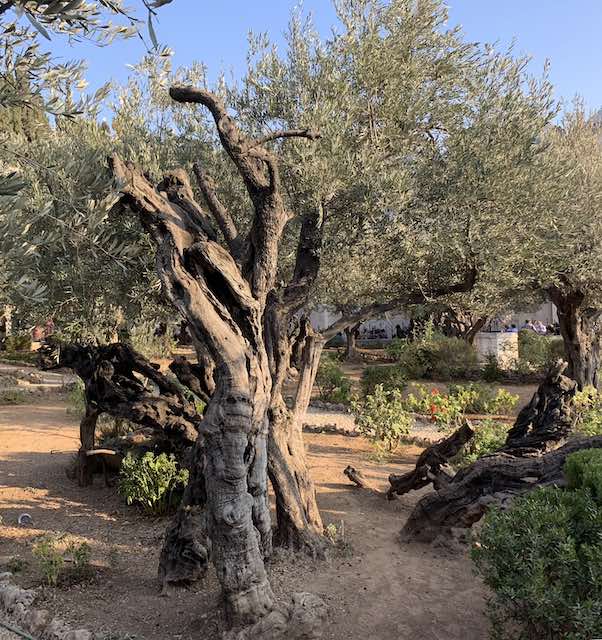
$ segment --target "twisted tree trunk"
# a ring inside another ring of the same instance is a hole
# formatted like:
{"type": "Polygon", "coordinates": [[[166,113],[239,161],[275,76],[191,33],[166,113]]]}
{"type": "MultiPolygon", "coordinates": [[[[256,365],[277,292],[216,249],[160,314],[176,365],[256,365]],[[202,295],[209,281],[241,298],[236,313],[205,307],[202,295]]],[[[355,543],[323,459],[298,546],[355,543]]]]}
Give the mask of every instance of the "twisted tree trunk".
{"type": "Polygon", "coordinates": [[[303,329],[307,332],[302,352],[298,384],[293,409],[287,407],[282,396],[282,389],[277,387],[273,390],[270,411],[271,428],[269,446],[268,471],[276,499],[276,510],[277,526],[275,536],[276,543],[282,546],[303,550],[315,557],[321,557],[324,552],[323,525],[317,504],[315,488],[309,473],[302,433],[302,422],[309,403],[322,348],[323,342],[307,326],[303,329]]]}
{"type": "Polygon", "coordinates": [[[567,363],[560,361],[550,371],[530,402],[520,413],[503,446],[498,452],[481,458],[471,465],[452,476],[441,473],[440,466],[459,451],[459,447],[471,439],[475,433],[466,425],[445,440],[430,447],[421,456],[414,472],[401,476],[391,476],[391,493],[401,493],[433,483],[436,490],[420,499],[402,530],[403,538],[429,542],[457,527],[470,527],[481,518],[490,506],[503,504],[520,494],[544,484],[562,481],[562,466],[568,453],[585,448],[602,446],[602,437],[569,442],[559,449],[551,449],[566,441],[575,424],[576,416],[571,403],[576,391],[576,383],[563,375],[567,363]]]}
{"type": "MultiPolygon", "coordinates": [[[[270,410],[274,403],[274,389],[281,385],[290,363],[280,348],[286,322],[305,290],[307,275],[299,254],[316,252],[310,241],[300,241],[297,269],[292,281],[285,288],[276,288],[278,246],[288,216],[282,200],[279,170],[274,157],[264,146],[267,141],[291,136],[317,139],[318,135],[306,129],[276,133],[258,141],[246,137],[230,117],[224,104],[209,91],[174,86],[169,93],[176,101],[202,104],[213,116],[222,145],[237,168],[256,212],[247,238],[242,237],[200,165],[194,167],[200,189],[227,248],[220,244],[211,219],[196,203],[186,174],[182,171],[172,172],[155,188],[139,170],[114,156],[110,161],[125,202],[134,210],[155,241],[157,269],[164,293],[186,321],[195,344],[202,344],[215,368],[213,376],[214,389],[208,400],[192,459],[194,483],[169,530],[163,552],[160,578],[174,577],[173,564],[185,549],[191,550],[192,567],[201,570],[202,556],[189,543],[195,538],[193,516],[203,500],[205,529],[211,542],[211,556],[222,586],[226,617],[232,627],[248,626],[243,637],[286,637],[281,616],[273,616],[277,609],[264,567],[264,559],[271,553],[272,539],[267,496],[268,441],[270,410]],[[267,330],[273,318],[279,321],[275,335],[267,330]]],[[[193,368],[177,366],[181,379],[189,378],[187,385],[191,389],[202,373],[193,368]]],[[[324,607],[315,607],[315,615],[324,617],[324,607]]],[[[303,620],[309,628],[316,622],[308,618],[303,620]]],[[[300,621],[296,615],[284,619],[300,621]]]]}
{"type": "Polygon", "coordinates": [[[551,299],[557,308],[561,335],[563,339],[566,359],[568,363],[568,375],[576,381],[580,391],[588,386],[600,387],[600,373],[601,333],[600,320],[602,316],[602,310],[587,306],[584,293],[579,290],[572,290],[566,291],[557,287],[553,287],[548,290],[551,299]]]}

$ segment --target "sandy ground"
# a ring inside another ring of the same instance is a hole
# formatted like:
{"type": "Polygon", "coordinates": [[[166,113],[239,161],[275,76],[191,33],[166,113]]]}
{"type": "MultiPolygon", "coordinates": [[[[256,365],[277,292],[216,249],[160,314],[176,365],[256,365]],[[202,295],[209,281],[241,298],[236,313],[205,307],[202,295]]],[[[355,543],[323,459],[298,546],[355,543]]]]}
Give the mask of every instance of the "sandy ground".
{"type": "MultiPolygon", "coordinates": [[[[158,596],[155,581],[158,553],[167,521],[144,518],[125,506],[113,488],[105,488],[100,478],[92,488],[81,489],[65,477],[64,468],[78,444],[76,419],[66,414],[66,405],[60,398],[47,396],[27,405],[0,408],[0,514],[4,520],[0,530],[0,564],[17,555],[28,562],[18,579],[25,587],[40,585],[40,576],[30,550],[37,537],[54,531],[91,544],[96,577],[87,584],[68,587],[40,589],[41,606],[55,610],[72,623],[99,632],[126,632],[147,640],[219,638],[222,624],[218,606],[219,594],[215,578],[210,575],[205,584],[165,599],[158,596]],[[32,527],[18,527],[17,516],[25,511],[33,517],[32,527]]],[[[360,468],[373,482],[385,488],[388,474],[409,469],[420,449],[406,448],[386,465],[372,461],[369,447],[362,439],[329,434],[306,434],[311,472],[317,486],[319,505],[326,523],[343,524],[349,553],[338,553],[327,562],[314,562],[300,555],[280,553],[270,567],[272,583],[279,597],[295,591],[311,591],[322,596],[330,607],[330,620],[323,637],[328,640],[400,640],[407,637],[428,640],[483,640],[488,636],[484,608],[484,591],[465,552],[418,545],[402,545],[397,538],[399,530],[420,495],[416,493],[392,502],[356,491],[341,473],[348,463],[360,468]]]]}

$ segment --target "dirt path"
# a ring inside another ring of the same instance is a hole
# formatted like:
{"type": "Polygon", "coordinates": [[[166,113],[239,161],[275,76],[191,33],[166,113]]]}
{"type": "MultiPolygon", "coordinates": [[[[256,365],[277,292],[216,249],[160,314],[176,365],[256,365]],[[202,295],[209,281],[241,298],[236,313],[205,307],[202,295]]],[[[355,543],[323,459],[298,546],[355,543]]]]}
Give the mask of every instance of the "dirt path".
{"type": "MultiPolygon", "coordinates": [[[[61,617],[96,631],[129,633],[146,640],[219,638],[222,622],[217,612],[218,592],[215,578],[211,575],[205,584],[165,599],[158,596],[155,584],[155,567],[166,521],[142,518],[122,503],[114,489],[104,487],[99,479],[93,488],[81,489],[66,478],[64,468],[77,444],[77,420],[66,414],[64,401],[47,397],[31,405],[0,407],[0,516],[0,565],[13,555],[25,558],[29,563],[18,578],[26,587],[39,584],[40,577],[30,552],[33,541],[47,532],[64,533],[91,544],[97,576],[90,584],[40,590],[43,606],[61,612],[61,617]],[[33,526],[25,529],[16,524],[20,512],[32,514],[33,526]]],[[[419,450],[410,447],[388,465],[369,461],[369,448],[362,439],[326,434],[306,434],[310,463],[325,523],[344,523],[345,539],[352,553],[342,553],[327,562],[315,563],[298,554],[280,553],[271,568],[273,586],[278,595],[304,590],[320,594],[330,606],[330,620],[323,636],[329,640],[400,640],[418,637],[425,640],[485,640],[488,635],[484,609],[484,591],[466,554],[440,548],[401,544],[396,536],[419,495],[411,495],[390,503],[378,497],[361,493],[349,484],[341,472],[348,463],[361,468],[371,480],[385,488],[388,473],[409,468],[419,450]]]]}

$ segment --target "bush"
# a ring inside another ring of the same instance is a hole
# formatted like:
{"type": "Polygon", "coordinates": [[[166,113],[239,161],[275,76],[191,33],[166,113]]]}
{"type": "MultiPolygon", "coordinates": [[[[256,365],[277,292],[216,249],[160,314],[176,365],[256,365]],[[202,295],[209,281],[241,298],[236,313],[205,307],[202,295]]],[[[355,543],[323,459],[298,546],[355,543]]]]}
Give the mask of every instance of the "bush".
{"type": "Polygon", "coordinates": [[[376,385],[374,394],[366,396],[363,400],[354,402],[352,406],[359,433],[368,439],[376,448],[383,448],[390,452],[398,446],[401,437],[408,434],[413,424],[413,418],[406,409],[402,394],[400,390],[385,391],[382,385],[376,385]]]}
{"type": "Polygon", "coordinates": [[[29,333],[19,333],[21,334],[16,334],[6,337],[4,344],[7,352],[19,352],[24,351],[29,352],[31,348],[32,341],[29,333]]]}
{"type": "Polygon", "coordinates": [[[564,358],[564,348],[563,341],[560,337],[540,335],[531,330],[520,330],[518,339],[519,360],[526,364],[533,370],[540,372],[546,371],[548,367],[560,358],[564,358]]]}
{"type": "Polygon", "coordinates": [[[23,391],[16,389],[8,389],[0,391],[0,406],[5,405],[17,405],[26,403],[28,399],[28,395],[23,391]]]}
{"type": "Polygon", "coordinates": [[[316,383],[320,392],[320,399],[325,402],[340,404],[349,404],[351,401],[351,383],[337,362],[331,358],[324,358],[320,363],[316,377],[316,383]]]}
{"type": "Polygon", "coordinates": [[[473,550],[472,557],[485,582],[495,592],[488,604],[488,612],[492,625],[492,637],[502,640],[589,640],[602,637],[602,510],[588,490],[564,491],[557,488],[544,488],[517,499],[507,511],[493,510],[487,514],[478,543],[473,550]]]}
{"type": "Polygon", "coordinates": [[[33,556],[38,562],[46,583],[50,586],[56,586],[65,563],[63,556],[57,548],[57,540],[52,537],[46,537],[36,543],[33,549],[33,556]]]}
{"type": "Polygon", "coordinates": [[[497,357],[493,354],[487,354],[485,364],[483,367],[482,372],[482,376],[485,382],[496,382],[500,380],[504,377],[504,372],[499,365],[497,357]]]}
{"type": "Polygon", "coordinates": [[[573,453],[567,457],[564,468],[564,474],[570,489],[586,489],[590,491],[600,504],[602,504],[602,449],[588,449],[573,453]]]}
{"type": "Polygon", "coordinates": [[[602,395],[593,387],[586,387],[583,391],[577,392],[574,398],[574,405],[578,415],[576,430],[584,435],[591,436],[602,435],[602,395]]]}
{"type": "Polygon", "coordinates": [[[33,556],[38,562],[46,584],[50,586],[57,586],[62,583],[76,584],[91,576],[92,571],[90,565],[91,549],[86,542],[81,543],[71,542],[65,545],[65,536],[50,535],[43,538],[36,543],[33,548],[33,556]]]}
{"type": "Polygon", "coordinates": [[[385,391],[391,391],[396,389],[401,391],[405,388],[407,381],[401,368],[395,365],[393,366],[370,366],[365,369],[362,374],[361,383],[362,392],[364,396],[373,394],[377,385],[381,384],[385,391]]]}
{"type": "Polygon", "coordinates": [[[430,404],[429,410],[431,419],[435,424],[440,432],[451,432],[459,427],[464,417],[466,402],[469,400],[465,397],[458,397],[441,393],[436,389],[431,389],[430,404]]]}
{"type": "Polygon", "coordinates": [[[395,359],[408,379],[431,379],[446,380],[471,376],[478,368],[477,354],[474,348],[464,340],[446,337],[438,334],[428,335],[412,342],[404,340],[394,340],[388,349],[388,354],[395,359]]]}
{"type": "Polygon", "coordinates": [[[119,492],[125,498],[128,505],[137,504],[149,515],[164,515],[173,509],[179,504],[184,489],[188,481],[188,469],[179,469],[174,455],[161,454],[157,456],[149,452],[138,458],[129,453],[123,460],[120,471],[119,492]]]}
{"type": "Polygon", "coordinates": [[[464,410],[466,413],[481,414],[508,414],[515,408],[520,396],[511,394],[505,390],[500,388],[496,391],[494,387],[479,383],[472,383],[467,385],[449,385],[449,395],[453,395],[464,401],[464,410]]]}
{"type": "Polygon", "coordinates": [[[484,420],[475,425],[475,435],[464,447],[460,453],[453,459],[453,463],[460,467],[468,466],[483,456],[491,454],[498,450],[504,445],[509,428],[508,424],[498,422],[491,420],[484,420]]]}

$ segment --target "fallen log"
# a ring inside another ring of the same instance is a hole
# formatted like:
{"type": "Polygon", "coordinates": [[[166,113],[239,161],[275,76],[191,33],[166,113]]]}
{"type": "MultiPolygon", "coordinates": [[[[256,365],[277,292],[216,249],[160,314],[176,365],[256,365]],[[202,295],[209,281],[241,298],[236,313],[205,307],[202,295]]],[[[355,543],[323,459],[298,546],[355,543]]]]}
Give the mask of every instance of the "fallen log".
{"type": "Polygon", "coordinates": [[[527,406],[521,410],[514,425],[508,433],[504,446],[494,454],[481,458],[452,477],[441,469],[441,465],[453,458],[474,435],[460,429],[447,439],[426,449],[419,459],[414,471],[403,476],[390,476],[390,493],[403,493],[433,483],[435,491],[423,497],[417,504],[402,531],[403,538],[430,542],[441,534],[450,533],[453,528],[470,527],[482,517],[489,506],[504,504],[516,496],[545,484],[562,482],[562,467],[568,453],[583,448],[602,446],[602,437],[571,441],[559,449],[552,449],[566,442],[575,425],[577,415],[572,405],[577,385],[563,374],[567,364],[559,360],[550,370],[527,406]]]}
{"type": "Polygon", "coordinates": [[[365,477],[361,471],[349,465],[342,471],[346,477],[360,489],[376,494],[380,496],[384,495],[382,491],[381,491],[369,482],[365,477]]]}
{"type": "Polygon", "coordinates": [[[602,436],[572,440],[560,448],[540,456],[528,457],[517,457],[503,452],[481,458],[469,467],[459,472],[448,484],[425,496],[419,501],[402,530],[402,539],[432,543],[439,535],[451,533],[452,528],[472,527],[492,505],[504,505],[515,497],[532,490],[536,487],[564,483],[562,469],[567,456],[576,451],[589,448],[602,448],[602,436]]]}
{"type": "Polygon", "coordinates": [[[474,436],[474,431],[467,420],[461,427],[448,437],[438,441],[424,450],[418,459],[414,470],[402,475],[391,474],[389,478],[390,486],[387,496],[390,500],[396,495],[402,495],[412,490],[420,489],[432,483],[436,489],[448,483],[452,477],[445,468],[451,459],[459,453],[462,449],[474,436]]]}

